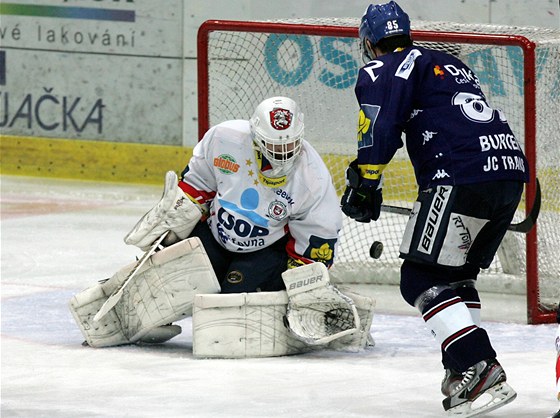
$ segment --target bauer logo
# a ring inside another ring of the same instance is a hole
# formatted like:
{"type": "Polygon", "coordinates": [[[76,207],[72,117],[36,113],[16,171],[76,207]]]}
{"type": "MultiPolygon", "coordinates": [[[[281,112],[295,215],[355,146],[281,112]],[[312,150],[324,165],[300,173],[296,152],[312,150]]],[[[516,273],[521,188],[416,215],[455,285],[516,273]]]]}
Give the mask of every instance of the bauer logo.
{"type": "Polygon", "coordinates": [[[448,187],[439,186],[430,207],[427,217],[427,221],[421,236],[418,250],[423,253],[427,254],[431,254],[436,236],[437,236],[444,212],[447,205],[452,188],[448,187]]]}
{"type": "Polygon", "coordinates": [[[323,275],[317,275],[319,276],[315,276],[301,280],[300,280],[291,284],[290,283],[289,290],[291,290],[307,286],[314,284],[323,280],[323,275]]]}

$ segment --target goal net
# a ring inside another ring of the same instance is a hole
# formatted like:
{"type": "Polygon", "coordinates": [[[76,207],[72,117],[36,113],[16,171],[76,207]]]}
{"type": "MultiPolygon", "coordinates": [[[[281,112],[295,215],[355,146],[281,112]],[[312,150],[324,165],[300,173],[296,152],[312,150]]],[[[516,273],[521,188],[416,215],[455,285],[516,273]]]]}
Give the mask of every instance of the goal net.
{"type": "MultiPolygon", "coordinates": [[[[553,322],[560,295],[560,124],[560,30],[420,21],[412,24],[413,38],[417,44],[456,54],[476,72],[491,107],[503,109],[515,134],[524,147],[531,166],[537,167],[513,222],[520,222],[530,210],[535,193],[535,173],[542,188],[542,204],[537,226],[528,235],[508,232],[493,264],[481,273],[478,285],[479,290],[527,295],[527,315],[529,323],[553,322]]],[[[326,19],[322,18],[259,22],[225,21],[207,21],[200,28],[198,38],[199,137],[211,126],[229,119],[248,119],[259,102],[270,96],[283,95],[295,99],[304,110],[306,121],[306,138],[320,153],[331,171],[337,192],[341,195],[344,189],[344,171],[357,152],[357,122],[358,108],[353,89],[362,62],[357,35],[358,19],[326,19]]],[[[400,262],[398,250],[407,220],[407,216],[384,213],[379,221],[364,225],[345,218],[337,256],[331,274],[335,282],[369,284],[398,284],[400,262]],[[382,256],[375,260],[368,255],[372,241],[382,241],[385,247],[382,256]]],[[[401,149],[385,170],[384,203],[411,208],[417,193],[417,186],[406,150],[401,149]]]]}

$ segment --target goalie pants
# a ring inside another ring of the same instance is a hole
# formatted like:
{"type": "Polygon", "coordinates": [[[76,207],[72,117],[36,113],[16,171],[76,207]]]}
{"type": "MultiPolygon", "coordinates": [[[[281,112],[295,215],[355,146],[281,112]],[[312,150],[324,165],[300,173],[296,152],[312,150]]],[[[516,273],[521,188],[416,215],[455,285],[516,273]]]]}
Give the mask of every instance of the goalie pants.
{"type": "Polygon", "coordinates": [[[243,253],[234,253],[223,248],[216,240],[206,222],[199,222],[190,235],[199,237],[208,255],[221,287],[221,293],[236,293],[262,291],[277,291],[286,289],[281,275],[287,268],[288,256],[286,250],[287,236],[281,239],[270,246],[253,252],[243,253]]]}
{"type": "Polygon", "coordinates": [[[407,226],[408,246],[401,246],[401,257],[404,261],[401,267],[401,278],[400,287],[402,296],[410,305],[418,307],[434,335],[438,332],[443,355],[442,360],[444,367],[462,371],[482,360],[497,357],[486,332],[480,326],[480,299],[474,285],[481,268],[489,267],[514,215],[523,191],[523,182],[500,181],[472,185],[446,186],[447,194],[438,193],[439,187],[419,194],[420,209],[413,224],[407,226]],[[434,228],[430,251],[422,250],[422,240],[434,219],[434,207],[443,208],[438,214],[438,220],[434,228]],[[462,240],[456,238],[465,236],[462,240]]]}

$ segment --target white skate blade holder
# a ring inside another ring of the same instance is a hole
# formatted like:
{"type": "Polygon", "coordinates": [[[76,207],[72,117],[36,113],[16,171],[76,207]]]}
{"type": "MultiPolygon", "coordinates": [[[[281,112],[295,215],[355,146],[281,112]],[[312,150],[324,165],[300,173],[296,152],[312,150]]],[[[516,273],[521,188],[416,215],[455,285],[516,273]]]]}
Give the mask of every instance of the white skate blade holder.
{"type": "Polygon", "coordinates": [[[517,394],[505,381],[490,388],[484,392],[477,398],[473,401],[468,401],[448,410],[447,412],[449,417],[473,417],[482,415],[506,405],[511,402],[516,398],[517,394]]]}

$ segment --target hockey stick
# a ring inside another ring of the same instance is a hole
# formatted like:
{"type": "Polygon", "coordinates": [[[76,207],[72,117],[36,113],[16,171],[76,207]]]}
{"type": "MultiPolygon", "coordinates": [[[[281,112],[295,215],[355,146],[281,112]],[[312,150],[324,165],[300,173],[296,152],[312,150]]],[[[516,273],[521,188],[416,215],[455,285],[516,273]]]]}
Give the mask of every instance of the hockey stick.
{"type": "Polygon", "coordinates": [[[121,284],[110,296],[104,303],[94,317],[93,320],[98,321],[104,317],[119,301],[124,293],[124,289],[132,280],[136,274],[158,247],[170,231],[166,231],[155,241],[149,249],[139,260],[121,284]]]}
{"type": "MultiPolygon", "coordinates": [[[[507,229],[510,231],[522,233],[528,233],[532,229],[536,222],[540,212],[541,200],[541,190],[539,181],[537,177],[536,182],[536,193],[533,205],[529,214],[524,220],[518,223],[510,224],[507,229]]],[[[381,210],[385,212],[406,215],[411,215],[412,209],[397,206],[387,205],[382,205],[381,210]]]]}

